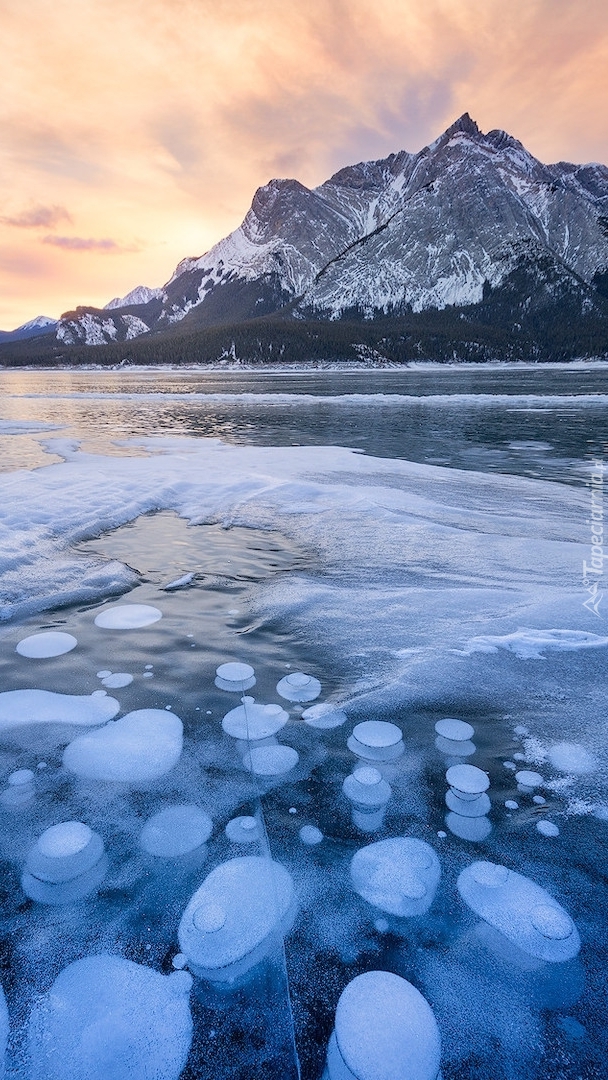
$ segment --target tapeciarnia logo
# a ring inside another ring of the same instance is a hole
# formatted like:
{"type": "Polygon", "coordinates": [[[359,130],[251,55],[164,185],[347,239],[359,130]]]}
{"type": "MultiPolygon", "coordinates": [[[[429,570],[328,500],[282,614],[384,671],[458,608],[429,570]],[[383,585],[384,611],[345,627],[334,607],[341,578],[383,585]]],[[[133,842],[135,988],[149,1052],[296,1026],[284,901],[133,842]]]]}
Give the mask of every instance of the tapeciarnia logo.
{"type": "Polygon", "coordinates": [[[603,492],[605,467],[602,461],[595,460],[589,484],[591,497],[591,517],[586,523],[591,527],[591,553],[590,562],[583,560],[583,581],[588,597],[583,603],[584,607],[601,617],[599,606],[603,598],[603,593],[600,589],[601,580],[604,572],[604,560],[606,556],[604,550],[604,533],[603,492]]]}

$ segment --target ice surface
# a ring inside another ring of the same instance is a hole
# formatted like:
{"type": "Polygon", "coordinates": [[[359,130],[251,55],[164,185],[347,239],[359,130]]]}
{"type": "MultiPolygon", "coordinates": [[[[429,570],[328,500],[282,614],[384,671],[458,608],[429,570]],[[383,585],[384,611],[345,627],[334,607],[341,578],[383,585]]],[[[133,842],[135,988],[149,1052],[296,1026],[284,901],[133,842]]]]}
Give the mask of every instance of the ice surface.
{"type": "Polygon", "coordinates": [[[78,643],[76,638],[67,633],[56,631],[47,631],[32,635],[20,640],[16,647],[16,651],[22,656],[30,658],[49,658],[65,654],[75,648],[78,643]]]}
{"type": "Polygon", "coordinates": [[[290,875],[284,867],[268,858],[246,856],[228,861],[215,868],[191,898],[180,921],[178,936],[181,951],[187,956],[190,969],[196,974],[212,981],[230,982],[242,975],[263,958],[292,924],[296,909],[294,886],[290,875]]]}
{"type": "Polygon", "coordinates": [[[439,861],[432,847],[423,841],[412,837],[395,837],[371,844],[359,850],[351,860],[350,873],[354,890],[371,904],[393,915],[407,917],[421,914],[428,910],[434,898],[441,874],[439,861]]]}
{"type": "Polygon", "coordinates": [[[386,971],[370,971],[358,976],[350,982],[341,994],[336,1011],[334,1032],[328,1050],[327,1065],[329,1080],[436,1080],[439,1071],[441,1050],[439,1030],[432,1010],[426,1000],[414,986],[399,976],[386,971]]]}
{"type": "Polygon", "coordinates": [[[212,831],[212,820],[206,812],[196,805],[173,805],[156,813],[145,823],[140,836],[141,846],[151,855],[166,858],[176,858],[196,849],[208,840],[212,831]]]}
{"type": "Polygon", "coordinates": [[[328,702],[324,702],[312,706],[302,711],[302,718],[306,724],[311,727],[321,729],[330,729],[338,727],[342,725],[346,722],[347,718],[346,714],[337,707],[328,702]]]}
{"type": "Polygon", "coordinates": [[[0,1080],[3,1080],[5,1073],[5,1053],[9,1030],[9,1018],[5,995],[2,987],[0,984],[0,1080]]]}
{"type": "Polygon", "coordinates": [[[118,956],[101,954],[77,960],[62,971],[48,992],[35,1007],[30,1023],[29,1038],[30,1077],[35,1080],[177,1080],[186,1062],[192,1038],[192,1022],[188,1002],[192,978],[184,971],[166,976],[118,956]]]}
{"type": "Polygon", "coordinates": [[[172,713],[156,709],[142,709],[133,712],[94,731],[78,737],[66,746],[62,761],[69,771],[87,779],[137,784],[150,782],[169,772],[178,761],[182,751],[183,727],[181,720],[172,713]]]}
{"type": "Polygon", "coordinates": [[[313,700],[318,697],[321,692],[321,684],[319,680],[312,676],[301,672],[292,672],[280,680],[276,687],[278,694],[287,700],[295,702],[304,702],[313,700]]]}
{"type": "Polygon", "coordinates": [[[597,763],[593,755],[582,745],[573,743],[561,742],[550,747],[548,754],[549,760],[553,767],[562,772],[582,775],[593,772],[597,767],[597,763]]]}
{"type": "Polygon", "coordinates": [[[297,765],[299,758],[297,751],[292,747],[284,745],[267,745],[249,748],[243,757],[243,765],[257,776],[270,777],[282,775],[292,770],[297,765]]]}
{"type": "Polygon", "coordinates": [[[243,698],[244,703],[230,711],[223,718],[222,727],[225,732],[232,737],[239,740],[258,741],[272,736],[282,729],[289,719],[288,713],[278,705],[255,703],[253,698],[243,698]]]}
{"type": "Polygon", "coordinates": [[[35,724],[64,723],[77,726],[89,726],[100,725],[113,718],[121,708],[117,699],[107,696],[106,691],[96,691],[89,695],[80,696],[63,694],[37,689],[24,689],[0,692],[0,731],[5,732],[24,725],[35,724]]]}
{"type": "Polygon", "coordinates": [[[159,621],[162,617],[162,612],[157,608],[149,605],[137,604],[118,604],[103,609],[95,618],[95,625],[102,628],[123,630],[128,629],[137,629],[145,627],[159,621]]]}
{"type": "Polygon", "coordinates": [[[475,862],[460,873],[457,885],[461,896],[474,912],[500,932],[520,949],[532,956],[551,962],[561,962],[575,957],[580,949],[580,938],[572,919],[550,894],[528,878],[499,864],[487,862],[475,862]]]}
{"type": "Polygon", "coordinates": [[[121,688],[126,686],[133,682],[133,676],[128,673],[121,672],[107,674],[102,680],[102,685],[114,689],[121,688]]]}

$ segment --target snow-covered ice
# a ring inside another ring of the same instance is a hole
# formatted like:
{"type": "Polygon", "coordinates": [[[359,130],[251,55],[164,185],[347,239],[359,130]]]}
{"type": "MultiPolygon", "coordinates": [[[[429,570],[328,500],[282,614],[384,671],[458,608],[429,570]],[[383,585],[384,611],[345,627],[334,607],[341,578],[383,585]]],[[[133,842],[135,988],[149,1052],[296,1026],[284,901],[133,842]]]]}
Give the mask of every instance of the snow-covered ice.
{"type": "Polygon", "coordinates": [[[582,775],[593,772],[597,767],[597,763],[593,755],[583,745],[566,742],[560,742],[550,747],[548,757],[552,766],[561,772],[582,775]]]}
{"type": "Polygon", "coordinates": [[[135,711],[94,731],[77,737],[65,748],[63,762],[67,770],[85,779],[134,784],[146,784],[157,779],[170,771],[180,758],[183,742],[183,726],[181,720],[172,713],[156,709],[144,709],[135,711]]]}
{"type": "Polygon", "coordinates": [[[84,957],[71,964],[58,975],[49,991],[39,1001],[30,1019],[29,1040],[30,1076],[34,1080],[110,1080],[178,1080],[187,1059],[192,1037],[192,1021],[188,1001],[192,979],[187,972],[175,972],[168,976],[118,956],[104,954],[84,957]]]}

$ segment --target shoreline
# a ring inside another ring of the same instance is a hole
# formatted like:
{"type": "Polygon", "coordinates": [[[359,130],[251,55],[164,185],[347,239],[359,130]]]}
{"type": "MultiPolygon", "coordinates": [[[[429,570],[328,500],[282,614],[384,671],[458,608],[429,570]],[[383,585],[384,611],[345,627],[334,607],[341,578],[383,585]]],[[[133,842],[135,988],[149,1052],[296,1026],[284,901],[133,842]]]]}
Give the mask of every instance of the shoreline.
{"type": "Polygon", "coordinates": [[[464,362],[418,361],[399,363],[368,364],[355,362],[315,362],[295,365],[249,364],[238,361],[230,363],[221,362],[217,363],[183,364],[162,363],[146,365],[122,362],[113,365],[99,364],[58,364],[0,365],[0,373],[41,371],[70,373],[87,372],[130,372],[134,372],[209,373],[276,375],[287,376],[325,373],[354,374],[365,372],[390,373],[412,371],[466,371],[595,370],[608,369],[608,360],[598,359],[554,361],[510,361],[464,362]]]}

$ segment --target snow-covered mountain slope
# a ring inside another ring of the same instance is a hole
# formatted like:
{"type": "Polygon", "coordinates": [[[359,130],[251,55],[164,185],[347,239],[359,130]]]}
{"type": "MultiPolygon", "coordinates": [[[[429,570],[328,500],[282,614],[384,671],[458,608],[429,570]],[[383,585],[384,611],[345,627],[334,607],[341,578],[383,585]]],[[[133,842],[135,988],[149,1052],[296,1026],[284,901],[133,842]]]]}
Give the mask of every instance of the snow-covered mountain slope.
{"type": "Polygon", "coordinates": [[[582,313],[593,308],[596,295],[608,295],[608,168],[602,165],[542,164],[508,133],[496,130],[484,135],[466,113],[418,155],[401,152],[376,162],[365,162],[343,169],[313,191],[294,180],[274,180],[257,191],[242,225],[201,257],[184,259],[163,289],[136,288],[120,301],[111,301],[104,313],[82,308],[63,318],[56,335],[62,342],[95,344],[165,329],[186,318],[190,328],[237,322],[285,309],[295,318],[336,319],[355,312],[365,317],[479,304],[488,291],[499,289],[526,265],[545,302],[575,297],[582,313]],[[138,321],[126,325],[127,314],[138,321]]]}
{"type": "Polygon", "coordinates": [[[163,290],[159,288],[152,288],[140,285],[136,287],[123,297],[117,297],[113,299],[104,306],[104,310],[109,310],[131,306],[135,306],[144,305],[155,299],[163,297],[163,290]]]}
{"type": "Polygon", "coordinates": [[[41,315],[23,324],[12,331],[0,331],[0,342],[7,342],[24,340],[40,336],[49,333],[52,329],[58,325],[58,321],[49,317],[41,315]]]}

